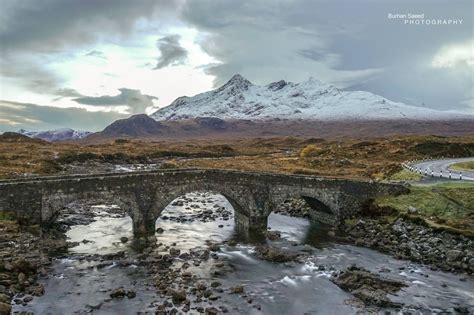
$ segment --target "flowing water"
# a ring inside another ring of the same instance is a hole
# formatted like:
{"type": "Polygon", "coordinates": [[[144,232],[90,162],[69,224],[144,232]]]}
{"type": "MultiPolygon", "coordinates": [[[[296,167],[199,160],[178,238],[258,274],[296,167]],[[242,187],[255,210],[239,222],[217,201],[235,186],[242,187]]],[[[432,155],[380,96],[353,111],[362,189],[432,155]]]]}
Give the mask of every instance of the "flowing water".
{"type": "MultiPolygon", "coordinates": [[[[269,217],[270,229],[282,231],[282,238],[277,241],[266,241],[282,249],[308,254],[303,263],[273,263],[257,259],[254,254],[255,245],[263,242],[261,238],[245,238],[235,231],[232,208],[223,196],[204,193],[193,193],[166,208],[156,226],[164,230],[157,234],[157,243],[163,243],[158,249],[164,251],[167,246],[174,245],[183,252],[190,249],[206,248],[206,242],[220,242],[233,239],[237,242],[236,246],[222,245],[218,259],[229,263],[234,269],[219,276],[212,276],[210,263],[203,262],[198,266],[191,266],[189,270],[204,279],[217,280],[226,288],[239,284],[245,287],[245,299],[237,294],[222,294],[220,299],[212,303],[216,306],[224,306],[232,313],[257,314],[354,314],[362,309],[352,296],[332,283],[329,278],[335,270],[342,270],[353,264],[390,278],[405,281],[409,286],[402,289],[391,300],[405,304],[404,311],[410,310],[412,314],[430,314],[452,309],[457,305],[469,305],[474,312],[474,292],[472,276],[460,282],[459,275],[432,270],[417,264],[399,260],[372,250],[340,243],[328,236],[326,227],[303,219],[274,214],[269,217]]],[[[37,314],[71,314],[76,313],[111,314],[135,314],[140,311],[154,313],[156,306],[164,300],[153,286],[152,277],[139,262],[140,251],[134,247],[133,242],[121,242],[120,237],[132,238],[132,223],[129,217],[110,213],[108,206],[95,206],[89,210],[94,212],[95,222],[74,226],[66,233],[71,241],[80,242],[79,246],[72,248],[67,256],[55,260],[50,276],[41,280],[45,287],[45,295],[35,299],[26,306],[16,305],[14,311],[31,311],[37,314]],[[122,286],[137,293],[135,298],[113,299],[109,297],[111,290],[122,286]],[[108,255],[125,251],[127,258],[111,260],[97,255],[108,255]]],[[[192,308],[189,313],[197,314],[192,308]]]]}

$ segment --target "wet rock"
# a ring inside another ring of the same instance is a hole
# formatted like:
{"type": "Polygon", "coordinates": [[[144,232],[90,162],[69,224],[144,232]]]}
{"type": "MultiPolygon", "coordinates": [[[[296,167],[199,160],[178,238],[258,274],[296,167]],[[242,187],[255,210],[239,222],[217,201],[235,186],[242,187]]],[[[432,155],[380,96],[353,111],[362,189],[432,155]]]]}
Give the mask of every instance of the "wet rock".
{"type": "Polygon", "coordinates": [[[164,229],[159,227],[159,228],[156,229],[156,233],[161,234],[164,232],[164,229]]]}
{"type": "Polygon", "coordinates": [[[11,305],[6,303],[1,303],[0,301],[0,314],[5,315],[6,315],[10,314],[12,309],[11,305]]]}
{"type": "Polygon", "coordinates": [[[120,240],[122,243],[127,243],[129,241],[128,237],[121,237],[120,240]]]}
{"type": "Polygon", "coordinates": [[[28,303],[32,301],[33,299],[34,298],[30,295],[25,295],[24,299],[23,297],[23,302],[28,303]]]}
{"type": "Polygon", "coordinates": [[[217,308],[213,307],[209,307],[205,309],[205,314],[208,315],[214,315],[219,313],[219,310],[217,308]]]}
{"type": "Polygon", "coordinates": [[[348,269],[334,276],[331,281],[337,285],[342,289],[349,292],[362,301],[367,305],[382,307],[399,307],[399,304],[391,301],[387,296],[387,294],[393,294],[400,290],[401,288],[407,286],[402,282],[382,278],[364,269],[355,267],[349,267],[348,269]]]}
{"type": "Polygon", "coordinates": [[[102,307],[103,303],[99,303],[98,304],[90,305],[88,304],[85,306],[91,310],[98,310],[102,307]]]}
{"type": "Polygon", "coordinates": [[[355,242],[356,246],[364,246],[376,249],[390,254],[400,259],[410,260],[419,263],[427,264],[432,268],[437,268],[446,271],[457,271],[466,272],[472,275],[472,266],[469,261],[474,258],[474,240],[468,238],[462,235],[451,234],[449,232],[436,230],[419,224],[416,224],[404,218],[398,218],[394,222],[384,219],[372,219],[368,218],[364,220],[360,220],[354,225],[346,227],[346,231],[349,235],[349,240],[355,242]]]}
{"type": "Polygon", "coordinates": [[[455,249],[453,250],[448,250],[446,253],[447,259],[453,261],[457,261],[461,259],[463,255],[463,252],[459,250],[455,250],[455,249]]]}
{"type": "Polygon", "coordinates": [[[36,269],[36,268],[30,261],[23,259],[17,259],[13,264],[13,269],[17,272],[25,273],[27,274],[35,271],[36,269]]]}
{"type": "Polygon", "coordinates": [[[209,250],[214,251],[218,251],[220,250],[220,246],[217,244],[213,243],[208,246],[209,250]]]}
{"type": "Polygon", "coordinates": [[[115,289],[110,293],[110,297],[113,298],[121,298],[125,297],[127,293],[123,287],[115,289]]]}
{"type": "Polygon", "coordinates": [[[467,306],[456,306],[455,308],[454,306],[454,311],[460,314],[469,314],[469,310],[467,306]]]}
{"type": "Polygon", "coordinates": [[[179,256],[180,259],[186,260],[190,258],[190,254],[188,253],[181,253],[179,256]]]}
{"type": "Polygon", "coordinates": [[[21,272],[18,275],[18,283],[23,284],[26,280],[27,278],[25,274],[21,272]]]}
{"type": "Polygon", "coordinates": [[[34,295],[35,296],[42,296],[44,294],[45,290],[43,285],[41,284],[36,284],[35,286],[31,286],[30,289],[30,294],[34,295]]]}
{"type": "Polygon", "coordinates": [[[271,262],[282,263],[286,262],[295,261],[298,257],[298,255],[286,252],[279,249],[275,247],[265,246],[257,246],[255,249],[255,253],[258,258],[264,260],[271,262]]]}
{"type": "Polygon", "coordinates": [[[187,295],[185,290],[178,290],[169,288],[168,291],[168,296],[169,294],[172,298],[174,304],[179,304],[187,299],[187,295]]]}
{"type": "Polygon", "coordinates": [[[211,281],[211,287],[215,288],[221,286],[222,284],[221,283],[217,281],[213,281],[212,283],[211,281]]]}
{"type": "Polygon", "coordinates": [[[129,299],[135,298],[136,296],[136,292],[132,290],[127,291],[127,294],[126,294],[129,299]]]}
{"type": "Polygon", "coordinates": [[[169,249],[169,251],[170,255],[176,257],[174,256],[179,256],[180,254],[180,250],[173,247],[169,249]]]}
{"type": "Polygon", "coordinates": [[[264,232],[264,236],[269,240],[274,241],[279,240],[281,237],[281,232],[276,230],[274,231],[268,230],[264,232]]]}
{"type": "Polygon", "coordinates": [[[240,294],[244,292],[244,287],[241,285],[238,285],[234,286],[229,289],[231,294],[240,294]]]}

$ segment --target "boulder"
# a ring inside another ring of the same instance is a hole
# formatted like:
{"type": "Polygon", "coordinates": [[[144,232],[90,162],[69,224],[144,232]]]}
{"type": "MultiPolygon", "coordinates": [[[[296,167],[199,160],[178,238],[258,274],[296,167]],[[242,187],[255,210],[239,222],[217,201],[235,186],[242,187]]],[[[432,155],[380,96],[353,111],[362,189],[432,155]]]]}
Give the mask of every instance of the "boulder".
{"type": "Polygon", "coordinates": [[[238,286],[234,286],[230,288],[230,293],[233,294],[240,294],[244,292],[244,287],[241,285],[236,285],[238,286]]]}
{"type": "Polygon", "coordinates": [[[124,288],[116,288],[118,289],[114,289],[110,294],[110,297],[113,298],[124,298],[127,293],[124,288]]]}
{"type": "Polygon", "coordinates": [[[12,308],[10,304],[5,303],[1,303],[0,301],[0,314],[4,315],[8,315],[12,313],[11,312],[12,308]]]}
{"type": "Polygon", "coordinates": [[[279,231],[270,231],[268,230],[264,232],[265,237],[269,240],[274,241],[279,240],[281,237],[281,232],[279,231]]]}
{"type": "Polygon", "coordinates": [[[260,259],[272,262],[281,263],[285,262],[294,261],[297,259],[298,255],[286,252],[279,249],[275,247],[265,246],[257,246],[255,249],[256,256],[260,259]]]}
{"type": "Polygon", "coordinates": [[[387,296],[387,294],[393,294],[407,285],[402,282],[383,278],[364,269],[353,266],[335,276],[330,280],[342,289],[349,292],[362,301],[367,305],[382,307],[399,307],[400,305],[391,301],[387,296]]]}
{"type": "Polygon", "coordinates": [[[170,295],[172,298],[174,304],[179,304],[187,299],[187,295],[185,290],[178,290],[169,288],[167,291],[168,295],[170,295]]]}

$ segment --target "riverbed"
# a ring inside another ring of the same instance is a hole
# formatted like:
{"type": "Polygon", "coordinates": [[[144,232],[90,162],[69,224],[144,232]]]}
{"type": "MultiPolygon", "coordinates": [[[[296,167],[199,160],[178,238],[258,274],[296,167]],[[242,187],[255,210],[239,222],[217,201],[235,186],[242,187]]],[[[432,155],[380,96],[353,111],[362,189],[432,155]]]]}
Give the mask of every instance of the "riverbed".
{"type": "Polygon", "coordinates": [[[468,307],[470,312],[474,312],[474,278],[470,276],[435,271],[421,265],[397,259],[370,249],[346,244],[328,232],[329,227],[303,219],[272,213],[269,218],[269,229],[281,232],[281,238],[271,241],[263,239],[261,235],[242,235],[235,227],[232,207],[223,196],[206,193],[192,193],[170,204],[157,221],[156,244],[148,249],[133,242],[131,218],[126,215],[118,213],[112,205],[87,206],[89,213],[93,213],[93,221],[72,226],[66,233],[70,241],[79,243],[66,254],[56,259],[48,275],[39,281],[45,286],[45,294],[24,305],[14,305],[13,312],[28,311],[38,314],[70,314],[91,312],[95,314],[134,314],[138,312],[155,312],[160,306],[168,311],[174,308],[180,312],[182,305],[169,305],[169,297],[157,291],[156,276],[145,261],[150,260],[149,256],[165,255],[171,251],[177,252],[169,270],[179,270],[180,279],[189,273],[190,277],[207,284],[213,293],[205,298],[196,298],[188,292],[190,315],[212,308],[220,312],[254,314],[355,314],[361,311],[386,311],[366,306],[329,280],[335,272],[356,265],[387,278],[402,281],[408,285],[389,299],[404,306],[398,309],[386,309],[394,314],[409,311],[413,314],[428,314],[446,311],[452,312],[455,307],[468,307]],[[287,252],[297,253],[301,257],[297,262],[275,263],[258,259],[255,254],[255,247],[263,242],[287,252]],[[193,258],[192,253],[205,252],[210,244],[219,244],[218,250],[212,251],[209,258],[193,258]],[[126,291],[134,291],[135,297],[112,298],[111,293],[121,287],[126,291]],[[229,292],[234,286],[242,286],[243,290],[234,295],[229,292]]]}

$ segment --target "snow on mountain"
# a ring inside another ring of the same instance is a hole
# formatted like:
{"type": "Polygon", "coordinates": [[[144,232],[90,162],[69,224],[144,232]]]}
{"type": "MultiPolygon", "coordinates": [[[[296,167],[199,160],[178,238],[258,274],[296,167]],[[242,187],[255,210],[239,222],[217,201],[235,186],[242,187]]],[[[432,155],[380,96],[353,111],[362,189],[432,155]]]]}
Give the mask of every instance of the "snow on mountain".
{"type": "Polygon", "coordinates": [[[183,96],[178,98],[168,106],[157,111],[150,116],[156,120],[177,120],[201,117],[215,117],[223,119],[235,119],[258,120],[281,119],[334,120],[367,120],[402,119],[425,120],[464,119],[473,119],[474,117],[456,113],[439,111],[391,101],[381,96],[362,91],[349,91],[341,90],[332,85],[323,83],[313,78],[301,83],[293,83],[282,80],[263,86],[255,85],[237,73],[227,83],[217,89],[199,94],[192,97],[183,96]]]}
{"type": "Polygon", "coordinates": [[[68,128],[62,128],[60,129],[51,130],[45,131],[29,131],[22,129],[18,130],[18,134],[19,133],[32,138],[37,138],[48,141],[52,142],[56,141],[69,140],[75,140],[83,138],[92,133],[88,131],[75,130],[68,128]]]}

